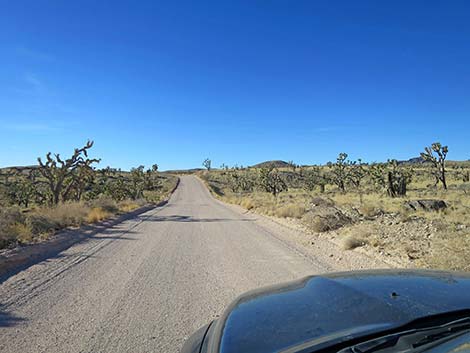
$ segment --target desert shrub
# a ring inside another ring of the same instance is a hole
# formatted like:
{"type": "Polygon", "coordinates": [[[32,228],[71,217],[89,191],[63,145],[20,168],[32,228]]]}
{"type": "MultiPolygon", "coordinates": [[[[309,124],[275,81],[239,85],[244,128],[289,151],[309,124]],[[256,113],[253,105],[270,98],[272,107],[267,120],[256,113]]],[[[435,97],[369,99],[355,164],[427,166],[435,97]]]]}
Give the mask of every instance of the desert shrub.
{"type": "Polygon", "coordinates": [[[360,238],[350,235],[343,239],[342,246],[344,250],[351,250],[358,247],[364,246],[366,243],[366,241],[364,239],[360,238]]]}
{"type": "Polygon", "coordinates": [[[93,223],[98,222],[110,217],[112,213],[109,212],[100,207],[93,207],[89,212],[85,220],[89,223],[93,223]]]}
{"type": "Polygon", "coordinates": [[[16,242],[16,235],[14,229],[17,224],[22,224],[24,221],[24,216],[21,212],[18,207],[7,207],[3,208],[0,208],[0,249],[16,242]]]}
{"type": "Polygon", "coordinates": [[[359,211],[364,217],[369,218],[373,218],[383,213],[383,211],[379,208],[369,204],[363,204],[359,209],[359,211]]]}
{"type": "Polygon", "coordinates": [[[353,221],[341,211],[339,209],[332,207],[318,207],[306,213],[302,218],[303,223],[309,228],[316,232],[324,232],[338,229],[353,221]]]}
{"type": "Polygon", "coordinates": [[[56,229],[58,229],[70,226],[78,226],[84,223],[89,211],[89,207],[82,203],[78,202],[71,202],[69,203],[62,203],[53,208],[41,209],[36,212],[38,216],[43,217],[43,221],[47,222],[54,225],[56,229]]]}
{"type": "Polygon", "coordinates": [[[260,187],[263,191],[268,192],[275,196],[284,191],[288,191],[288,187],[286,183],[281,176],[278,170],[272,166],[264,168],[261,168],[259,172],[258,182],[260,187]]]}
{"type": "Polygon", "coordinates": [[[118,207],[120,212],[129,212],[134,210],[140,207],[139,202],[138,204],[136,200],[126,200],[119,202],[118,207]]]}
{"type": "Polygon", "coordinates": [[[97,199],[90,203],[93,208],[99,208],[109,213],[114,213],[118,212],[119,209],[117,204],[115,200],[108,196],[102,195],[97,199]]]}
{"type": "Polygon", "coordinates": [[[300,218],[305,214],[306,210],[304,206],[297,204],[289,204],[280,207],[276,210],[275,214],[279,217],[300,218]]]}
{"type": "Polygon", "coordinates": [[[249,210],[253,209],[255,205],[254,204],[252,200],[248,198],[242,198],[241,203],[240,201],[240,206],[248,210],[249,210]]]}
{"type": "Polygon", "coordinates": [[[45,215],[41,214],[30,214],[27,218],[26,223],[31,230],[33,234],[38,235],[47,234],[52,232],[58,228],[58,225],[52,219],[45,215]]]}
{"type": "Polygon", "coordinates": [[[329,219],[320,217],[311,213],[307,213],[303,218],[303,222],[312,230],[319,233],[328,231],[332,229],[331,225],[329,224],[331,223],[329,219]]]}
{"type": "Polygon", "coordinates": [[[20,243],[27,243],[32,241],[34,237],[31,227],[29,225],[21,223],[15,223],[9,229],[11,237],[12,237],[17,241],[20,243]]]}
{"type": "Polygon", "coordinates": [[[143,194],[146,201],[150,202],[151,203],[158,203],[162,198],[162,193],[159,191],[155,191],[145,190],[143,194]]]}

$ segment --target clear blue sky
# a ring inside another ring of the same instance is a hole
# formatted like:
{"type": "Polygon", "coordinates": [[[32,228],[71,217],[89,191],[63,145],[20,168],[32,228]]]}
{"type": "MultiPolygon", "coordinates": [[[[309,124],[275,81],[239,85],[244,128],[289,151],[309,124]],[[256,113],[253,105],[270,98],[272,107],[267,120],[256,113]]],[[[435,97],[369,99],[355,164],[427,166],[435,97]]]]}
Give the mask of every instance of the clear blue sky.
{"type": "Polygon", "coordinates": [[[158,163],[162,169],[199,167],[204,157],[210,157],[216,167],[222,163],[247,165],[270,159],[293,160],[298,163],[324,163],[344,150],[353,158],[375,161],[391,158],[404,159],[418,155],[423,146],[437,140],[449,145],[451,159],[470,159],[470,1],[359,1],[270,1],[69,1],[1,1],[0,22],[0,166],[34,164],[37,157],[49,151],[68,153],[89,138],[95,140],[93,156],[102,158],[102,167],[109,165],[126,169],[137,165],[158,163]]]}

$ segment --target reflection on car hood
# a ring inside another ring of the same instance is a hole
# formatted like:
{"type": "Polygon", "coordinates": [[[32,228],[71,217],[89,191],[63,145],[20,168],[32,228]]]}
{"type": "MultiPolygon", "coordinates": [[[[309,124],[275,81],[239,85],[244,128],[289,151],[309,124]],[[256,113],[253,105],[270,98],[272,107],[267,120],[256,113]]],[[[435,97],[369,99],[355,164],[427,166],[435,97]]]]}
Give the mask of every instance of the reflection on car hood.
{"type": "Polygon", "coordinates": [[[470,309],[470,278],[469,274],[423,271],[398,271],[394,270],[340,273],[309,277],[291,283],[250,292],[238,298],[215,323],[207,343],[211,352],[231,353],[236,352],[276,352],[310,340],[329,341],[335,338],[367,333],[399,326],[421,317],[452,311],[470,309]]]}

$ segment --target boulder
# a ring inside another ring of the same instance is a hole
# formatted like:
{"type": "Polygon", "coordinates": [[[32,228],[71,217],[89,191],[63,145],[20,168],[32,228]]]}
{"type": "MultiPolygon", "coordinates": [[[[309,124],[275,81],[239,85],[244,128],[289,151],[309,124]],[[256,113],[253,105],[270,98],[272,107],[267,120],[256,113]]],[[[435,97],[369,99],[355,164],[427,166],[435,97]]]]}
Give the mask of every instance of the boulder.
{"type": "Polygon", "coordinates": [[[417,211],[417,210],[432,211],[438,211],[447,208],[447,204],[442,200],[432,199],[424,199],[422,200],[414,200],[406,202],[405,206],[412,210],[417,211]]]}

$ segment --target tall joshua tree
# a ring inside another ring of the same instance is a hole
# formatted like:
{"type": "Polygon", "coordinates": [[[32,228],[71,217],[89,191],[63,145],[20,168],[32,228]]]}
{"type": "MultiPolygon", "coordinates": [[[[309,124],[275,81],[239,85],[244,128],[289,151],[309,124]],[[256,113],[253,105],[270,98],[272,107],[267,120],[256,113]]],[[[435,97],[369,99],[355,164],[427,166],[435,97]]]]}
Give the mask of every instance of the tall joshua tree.
{"type": "Polygon", "coordinates": [[[93,145],[93,141],[88,141],[84,147],[75,149],[73,155],[69,158],[64,160],[57,154],[47,153],[45,163],[39,156],[38,160],[39,166],[39,171],[46,180],[51,193],[51,200],[52,204],[57,204],[61,201],[65,201],[65,200],[71,189],[77,182],[76,178],[80,177],[79,169],[91,168],[92,163],[99,163],[100,159],[88,159],[88,151],[93,145]]]}
{"type": "Polygon", "coordinates": [[[208,171],[212,170],[211,169],[211,160],[208,158],[206,158],[203,162],[202,164],[207,170],[208,171]]]}
{"type": "Polygon", "coordinates": [[[445,190],[447,190],[446,176],[445,161],[448,151],[448,146],[442,146],[440,142],[435,142],[429,147],[425,147],[425,152],[421,153],[421,157],[426,161],[432,162],[434,169],[433,173],[436,179],[436,183],[441,182],[445,190]]]}

